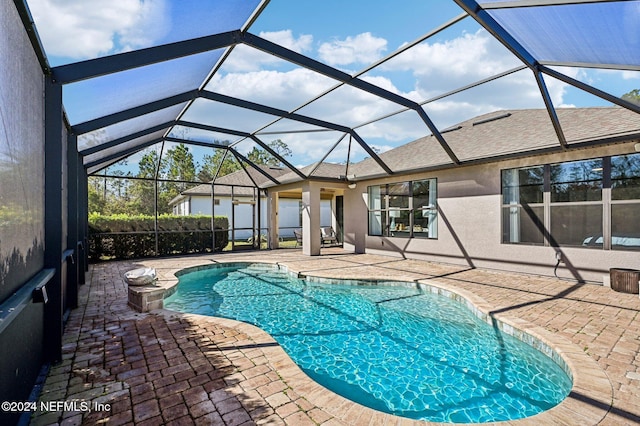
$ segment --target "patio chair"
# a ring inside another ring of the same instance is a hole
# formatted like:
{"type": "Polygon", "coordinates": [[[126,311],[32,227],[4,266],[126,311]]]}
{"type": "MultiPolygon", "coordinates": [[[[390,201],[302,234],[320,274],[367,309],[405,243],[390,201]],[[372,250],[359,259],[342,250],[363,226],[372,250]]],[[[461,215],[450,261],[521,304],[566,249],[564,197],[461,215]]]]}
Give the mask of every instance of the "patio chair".
{"type": "Polygon", "coordinates": [[[321,245],[324,247],[327,243],[330,245],[336,244],[338,243],[336,234],[335,233],[332,227],[328,226],[329,227],[321,227],[321,245]]]}
{"type": "Polygon", "coordinates": [[[302,230],[296,229],[293,231],[296,239],[296,248],[298,245],[302,245],[302,230]]]}

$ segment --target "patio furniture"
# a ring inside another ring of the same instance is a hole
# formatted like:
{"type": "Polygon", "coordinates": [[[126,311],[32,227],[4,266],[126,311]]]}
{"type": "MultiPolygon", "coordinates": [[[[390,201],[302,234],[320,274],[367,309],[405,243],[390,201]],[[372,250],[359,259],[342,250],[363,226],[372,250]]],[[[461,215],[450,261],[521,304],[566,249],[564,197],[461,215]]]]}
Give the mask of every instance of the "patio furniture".
{"type": "Polygon", "coordinates": [[[298,245],[302,245],[302,230],[297,229],[293,231],[296,239],[296,248],[298,245]]]}
{"type": "Polygon", "coordinates": [[[335,233],[332,227],[321,227],[321,244],[324,248],[324,245],[328,243],[330,245],[338,243],[336,234],[335,233]]]}

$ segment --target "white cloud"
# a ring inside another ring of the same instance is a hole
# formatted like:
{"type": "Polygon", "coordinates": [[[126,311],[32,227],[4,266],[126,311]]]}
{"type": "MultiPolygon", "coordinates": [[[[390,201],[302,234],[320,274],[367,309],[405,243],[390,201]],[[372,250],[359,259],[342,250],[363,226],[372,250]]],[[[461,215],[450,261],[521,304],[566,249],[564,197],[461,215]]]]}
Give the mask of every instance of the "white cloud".
{"type": "Polygon", "coordinates": [[[334,66],[338,65],[361,64],[370,64],[381,58],[387,47],[387,42],[384,38],[374,37],[371,33],[367,32],[341,40],[335,40],[331,42],[326,42],[321,44],[318,50],[319,57],[328,64],[334,66]]]}
{"type": "Polygon", "coordinates": [[[124,51],[148,46],[157,39],[163,36],[168,27],[165,15],[165,0],[113,0],[109,1],[65,0],[30,0],[29,4],[37,29],[48,55],[67,57],[77,60],[96,57],[103,54],[124,51]]]}
{"type": "MultiPolygon", "coordinates": [[[[392,75],[413,75],[413,89],[402,95],[415,101],[420,102],[476,82],[522,65],[519,60],[484,30],[481,29],[474,33],[465,33],[454,39],[429,43],[425,42],[405,52],[381,66],[381,73],[388,72],[392,75]]],[[[425,105],[425,109],[438,128],[442,129],[484,113],[507,109],[543,108],[544,104],[537,83],[530,70],[526,69],[425,105]]],[[[547,87],[554,103],[558,106],[568,106],[563,101],[567,91],[567,84],[555,79],[546,78],[547,87]]],[[[576,70],[563,70],[567,75],[575,76],[576,70]]]]}
{"type": "Polygon", "coordinates": [[[310,49],[314,38],[310,35],[302,35],[298,38],[295,38],[291,30],[281,30],[283,31],[267,32],[261,32],[259,35],[260,37],[299,53],[304,53],[310,49]]]}
{"type": "MultiPolygon", "coordinates": [[[[419,102],[519,66],[521,62],[483,30],[473,33],[466,33],[447,41],[421,44],[361,77],[367,81],[389,91],[419,102]]],[[[425,109],[438,128],[442,129],[485,113],[506,109],[545,108],[538,86],[531,70],[526,69],[463,92],[426,105],[425,109]]],[[[336,83],[313,72],[302,69],[290,71],[258,70],[264,61],[254,60],[244,67],[254,71],[246,73],[231,73],[215,77],[213,90],[288,110],[302,104],[336,83]]],[[[351,127],[399,110],[403,107],[348,86],[344,86],[304,108],[298,113],[351,127]]],[[[357,131],[363,138],[382,152],[431,133],[415,112],[409,112],[361,127],[357,131]]],[[[369,50],[356,48],[369,38],[361,35],[347,38],[341,43],[336,42],[321,44],[319,54],[325,61],[342,64],[360,62],[368,54],[367,62],[378,60],[387,43],[379,38],[377,47],[369,50]]],[[[300,134],[286,138],[295,155],[294,164],[310,164],[323,156],[338,137],[314,133],[300,134]]],[[[557,107],[574,107],[572,103],[565,101],[571,93],[568,85],[561,81],[544,76],[552,100],[557,107]]],[[[347,144],[344,140],[326,160],[339,162],[346,160],[347,144]]],[[[585,79],[575,67],[557,70],[573,78],[585,79]]],[[[352,159],[367,156],[354,140],[352,144],[352,159]]],[[[290,37],[290,33],[284,32],[281,37],[290,37]]]]}
{"type": "Polygon", "coordinates": [[[412,48],[383,65],[382,70],[393,71],[410,72],[416,79],[415,89],[420,92],[423,99],[427,99],[445,92],[474,82],[518,66],[522,63],[490,36],[486,31],[481,29],[474,33],[466,33],[454,39],[432,43],[423,43],[412,48]]]}
{"type": "MultiPolygon", "coordinates": [[[[268,66],[273,68],[286,65],[286,61],[265,52],[258,50],[246,45],[240,44],[235,47],[222,68],[223,72],[247,72],[258,71],[268,66]]],[[[259,36],[270,41],[283,46],[298,53],[304,53],[311,48],[313,37],[309,35],[305,35],[295,38],[290,30],[284,30],[275,32],[261,32],[259,36]]]]}
{"type": "Polygon", "coordinates": [[[640,79],[640,73],[636,71],[622,71],[621,73],[622,79],[627,80],[629,80],[640,79]]]}
{"type": "Polygon", "coordinates": [[[324,77],[312,71],[302,68],[298,68],[285,72],[273,70],[264,70],[241,73],[239,72],[215,75],[205,89],[247,100],[284,109],[291,109],[296,107],[334,85],[335,81],[324,77]]]}
{"type": "MultiPolygon", "coordinates": [[[[486,32],[482,31],[475,34],[467,34],[445,43],[418,46],[417,52],[408,52],[378,72],[370,72],[362,78],[377,86],[419,102],[436,93],[425,90],[427,86],[440,90],[437,94],[447,91],[441,87],[455,88],[516,66],[518,62],[503,48],[496,47],[486,32]],[[398,70],[402,77],[413,76],[409,84],[399,83],[409,90],[403,91],[397,87],[398,70]]],[[[288,110],[303,104],[337,82],[301,68],[289,71],[258,70],[266,62],[238,49],[234,68],[253,70],[249,72],[232,72],[214,77],[207,89],[288,110]]],[[[538,87],[530,71],[525,69],[519,73],[427,106],[427,111],[440,129],[480,114],[501,109],[543,107],[538,87]]],[[[348,86],[344,86],[300,110],[301,114],[351,127],[399,110],[401,106],[348,86]]],[[[384,150],[429,134],[429,129],[416,112],[411,112],[370,124],[357,130],[362,137],[384,150]]],[[[321,134],[298,134],[288,142],[295,155],[295,163],[310,163],[322,157],[332,143],[320,142],[321,134]]],[[[561,101],[565,84],[554,82],[548,86],[555,101],[561,101]]],[[[334,161],[345,160],[347,144],[342,142],[327,160],[334,161]]],[[[358,145],[354,140],[353,149],[358,145]]],[[[230,68],[225,64],[225,72],[230,68]]]]}

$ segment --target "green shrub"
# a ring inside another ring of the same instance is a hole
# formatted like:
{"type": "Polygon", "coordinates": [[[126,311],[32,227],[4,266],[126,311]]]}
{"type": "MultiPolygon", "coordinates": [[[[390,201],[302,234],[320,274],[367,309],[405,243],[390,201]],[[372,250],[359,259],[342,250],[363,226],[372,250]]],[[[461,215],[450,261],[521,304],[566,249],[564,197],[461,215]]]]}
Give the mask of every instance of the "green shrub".
{"type": "Polygon", "coordinates": [[[102,259],[121,259],[140,258],[161,255],[200,253],[216,251],[221,251],[228,243],[228,232],[223,230],[228,228],[228,219],[224,216],[216,216],[214,220],[215,238],[215,248],[212,248],[211,216],[184,216],[164,215],[158,216],[158,233],[157,254],[156,247],[155,216],[142,215],[125,215],[121,214],[106,216],[93,213],[89,215],[89,256],[91,260],[96,261],[102,259]]]}

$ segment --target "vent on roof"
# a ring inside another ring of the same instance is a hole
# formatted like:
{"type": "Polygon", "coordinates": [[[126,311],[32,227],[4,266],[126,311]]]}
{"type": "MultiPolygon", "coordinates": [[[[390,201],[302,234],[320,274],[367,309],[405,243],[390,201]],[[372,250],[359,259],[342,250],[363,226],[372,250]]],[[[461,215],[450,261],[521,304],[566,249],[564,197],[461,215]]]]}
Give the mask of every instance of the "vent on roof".
{"type": "Polygon", "coordinates": [[[510,115],[511,117],[511,113],[507,113],[493,117],[473,122],[473,126],[474,126],[478,125],[497,120],[509,117],[510,115]]]}
{"type": "Polygon", "coordinates": [[[445,133],[450,132],[461,129],[463,127],[459,125],[457,126],[456,126],[444,129],[445,130],[440,131],[440,134],[444,134],[445,133]]]}

